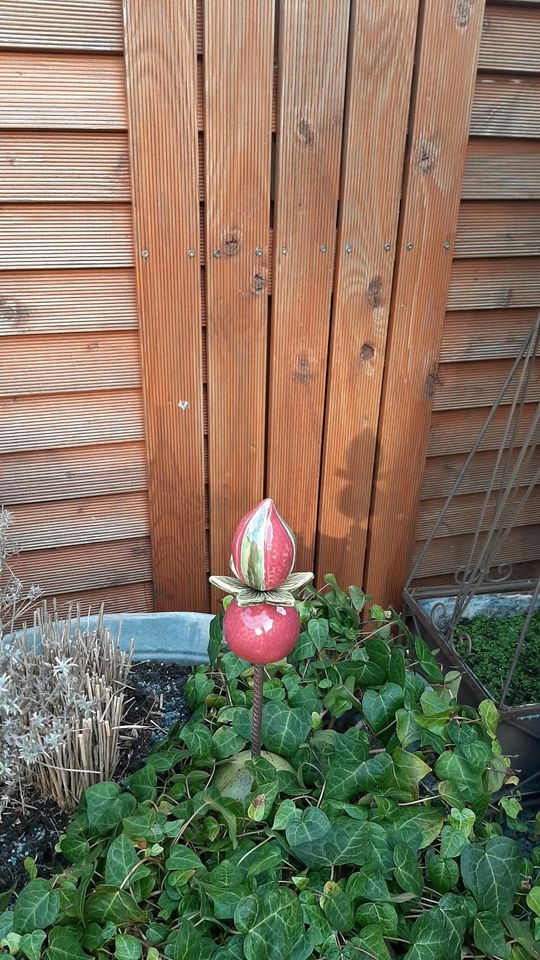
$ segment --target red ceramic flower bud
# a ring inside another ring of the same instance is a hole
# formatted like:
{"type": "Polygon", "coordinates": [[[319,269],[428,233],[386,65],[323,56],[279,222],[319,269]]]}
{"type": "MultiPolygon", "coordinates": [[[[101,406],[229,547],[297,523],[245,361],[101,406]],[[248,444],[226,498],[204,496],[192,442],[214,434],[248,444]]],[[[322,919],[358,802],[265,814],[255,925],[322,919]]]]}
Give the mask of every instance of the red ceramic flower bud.
{"type": "Polygon", "coordinates": [[[231,568],[237,577],[254,590],[267,591],[277,588],[284,582],[293,569],[295,558],[295,539],[293,533],[278,513],[272,500],[267,498],[242,518],[235,532],[233,539],[231,559],[231,568]]]}
{"type": "Polygon", "coordinates": [[[288,655],[296,644],[300,630],[300,619],[295,607],[262,603],[250,606],[240,606],[234,599],[229,605],[226,611],[223,624],[225,638],[232,651],[238,656],[254,664],[265,664],[279,661],[288,655]]]}

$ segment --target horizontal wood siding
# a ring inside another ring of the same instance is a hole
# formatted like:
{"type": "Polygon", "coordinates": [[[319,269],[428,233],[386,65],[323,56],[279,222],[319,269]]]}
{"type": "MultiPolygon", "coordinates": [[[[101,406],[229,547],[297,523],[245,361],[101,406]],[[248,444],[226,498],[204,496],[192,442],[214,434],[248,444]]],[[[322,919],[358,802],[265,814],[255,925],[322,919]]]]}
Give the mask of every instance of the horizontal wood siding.
{"type": "Polygon", "coordinates": [[[150,532],[135,280],[121,0],[4,0],[0,14],[0,499],[13,514],[13,534],[21,551],[14,565],[22,581],[38,583],[46,596],[58,595],[61,604],[80,598],[84,604],[107,602],[108,609],[150,610],[153,604],[152,577],[148,537],[150,532]]]}
{"type": "Polygon", "coordinates": [[[122,10],[117,0],[2,0],[0,23],[0,46],[14,48],[121,51],[123,46],[122,10]]]}
{"type": "Polygon", "coordinates": [[[129,160],[127,133],[106,131],[82,132],[3,131],[0,135],[0,201],[4,203],[21,202],[79,202],[130,201],[129,160]]]}
{"type": "MultiPolygon", "coordinates": [[[[500,389],[531,328],[540,307],[540,4],[489,3],[486,8],[455,250],[441,348],[439,369],[433,385],[433,408],[416,534],[418,551],[429,532],[500,389]]],[[[501,447],[508,409],[506,404],[497,413],[417,575],[422,584],[451,579],[457,564],[464,562],[501,447]]],[[[540,560],[540,487],[535,487],[500,555],[501,562],[534,564],[540,560]]],[[[523,417],[515,441],[524,439],[535,409],[532,401],[540,400],[540,360],[532,369],[523,417]]],[[[524,486],[534,480],[540,465],[540,453],[534,453],[518,476],[524,486]]],[[[502,468],[500,462],[493,490],[501,488],[502,468]]],[[[484,529],[493,506],[488,505],[484,529]]]]}

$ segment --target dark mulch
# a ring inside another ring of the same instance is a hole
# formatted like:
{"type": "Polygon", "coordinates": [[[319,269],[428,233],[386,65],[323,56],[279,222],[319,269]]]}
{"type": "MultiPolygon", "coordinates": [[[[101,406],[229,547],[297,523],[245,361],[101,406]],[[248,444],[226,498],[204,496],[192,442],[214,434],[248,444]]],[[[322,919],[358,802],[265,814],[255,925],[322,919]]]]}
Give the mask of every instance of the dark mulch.
{"type": "MultiPolygon", "coordinates": [[[[177,722],[184,722],[190,717],[183,694],[183,685],[190,672],[188,668],[156,661],[146,661],[133,665],[130,677],[130,704],[124,723],[133,730],[130,738],[124,741],[116,776],[120,780],[141,765],[155,743],[177,722]]],[[[11,808],[3,814],[0,825],[2,841],[0,848],[0,892],[14,885],[19,889],[29,878],[22,865],[27,856],[36,862],[40,876],[47,876],[54,872],[58,860],[54,848],[71,815],[61,812],[54,802],[30,795],[25,811],[20,807],[11,808]]]]}

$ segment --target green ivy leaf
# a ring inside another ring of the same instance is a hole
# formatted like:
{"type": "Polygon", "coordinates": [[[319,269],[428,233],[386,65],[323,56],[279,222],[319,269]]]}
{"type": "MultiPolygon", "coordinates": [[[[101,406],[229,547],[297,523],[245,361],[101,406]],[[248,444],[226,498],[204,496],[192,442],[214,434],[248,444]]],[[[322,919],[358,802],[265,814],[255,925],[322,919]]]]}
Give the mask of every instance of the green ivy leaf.
{"type": "Polygon", "coordinates": [[[540,916],[540,886],[534,886],[527,895],[527,904],[534,913],[538,916],[540,916]]]}
{"type": "Polygon", "coordinates": [[[91,960],[90,956],[82,949],[81,943],[82,931],[72,927],[66,926],[56,926],[49,932],[48,939],[47,960],[91,960]]]}
{"type": "Polygon", "coordinates": [[[307,630],[308,634],[314,645],[317,651],[319,651],[325,648],[328,642],[329,636],[329,629],[328,622],[324,619],[311,619],[308,623],[307,630]]]}
{"type": "Polygon", "coordinates": [[[396,881],[404,892],[411,893],[417,897],[421,896],[423,889],[423,880],[421,871],[418,863],[416,851],[404,841],[398,840],[395,846],[393,855],[394,859],[395,869],[394,874],[396,881]]]}
{"type": "Polygon", "coordinates": [[[457,883],[459,878],[459,868],[457,863],[452,859],[446,859],[435,853],[426,860],[426,871],[430,882],[434,889],[440,893],[446,893],[453,889],[457,883]]]}
{"type": "Polygon", "coordinates": [[[394,720],[397,710],[403,707],[404,695],[404,689],[392,682],[388,682],[378,691],[369,689],[365,692],[362,703],[365,720],[375,733],[380,733],[391,725],[394,720]]]}
{"type": "Polygon", "coordinates": [[[415,641],[415,650],[417,659],[421,670],[426,678],[432,683],[444,683],[444,676],[435,659],[432,653],[429,649],[424,641],[420,638],[416,636],[415,641]]]}
{"type": "Polygon", "coordinates": [[[128,934],[119,934],[115,940],[115,951],[114,956],[119,960],[141,960],[142,954],[142,945],[140,939],[128,934]]]}
{"type": "Polygon", "coordinates": [[[489,913],[479,913],[474,921],[473,933],[475,946],[481,951],[491,957],[501,960],[510,960],[511,954],[510,944],[506,942],[505,930],[501,921],[489,913]]]}
{"type": "Polygon", "coordinates": [[[300,905],[296,896],[286,889],[268,889],[257,895],[258,903],[258,911],[255,923],[246,933],[243,945],[245,960],[282,960],[287,957],[304,932],[304,927],[300,905]]]}
{"type": "Polygon", "coordinates": [[[30,960],[38,960],[41,956],[41,949],[46,938],[46,933],[42,930],[38,930],[31,933],[21,936],[19,947],[22,953],[30,960]]]}
{"type": "Polygon", "coordinates": [[[510,838],[497,836],[490,839],[483,845],[476,843],[465,848],[461,856],[461,871],[464,883],[476,900],[479,910],[488,912],[500,919],[510,912],[520,875],[520,863],[519,848],[516,842],[510,838]]]}
{"type": "Polygon", "coordinates": [[[209,728],[201,722],[190,723],[191,721],[184,726],[180,732],[180,737],[186,745],[190,753],[193,758],[209,758],[212,754],[212,737],[209,728]]]}
{"type": "Polygon", "coordinates": [[[209,661],[212,666],[216,664],[221,648],[223,638],[222,627],[222,616],[216,616],[210,621],[209,632],[208,657],[209,661]]]}
{"type": "Polygon", "coordinates": [[[83,801],[83,806],[85,810],[90,830],[96,832],[99,836],[104,835],[116,827],[121,821],[124,813],[120,797],[120,789],[117,783],[104,782],[93,785],[85,790],[83,801]]]}
{"type": "Polygon", "coordinates": [[[133,896],[128,892],[106,884],[101,884],[96,887],[93,893],[91,893],[86,903],[85,917],[88,922],[94,921],[101,922],[111,921],[117,925],[128,921],[143,922],[146,918],[146,913],[141,909],[133,896]]]}
{"type": "Polygon", "coordinates": [[[291,708],[285,703],[281,701],[274,701],[265,705],[262,721],[262,737],[264,745],[268,750],[282,756],[289,758],[293,757],[301,745],[305,741],[311,727],[311,712],[303,708],[291,708]]]}
{"type": "Polygon", "coordinates": [[[368,903],[361,903],[356,910],[356,922],[360,927],[364,927],[373,925],[380,926],[383,936],[394,937],[398,934],[398,915],[395,907],[391,903],[383,902],[370,902],[368,903]]]}
{"type": "Polygon", "coordinates": [[[351,941],[351,946],[344,949],[343,954],[343,960],[383,960],[390,960],[390,954],[384,940],[384,931],[380,924],[365,926],[358,937],[354,937],[351,941]]]}
{"type": "Polygon", "coordinates": [[[212,738],[212,749],[214,756],[218,759],[223,759],[234,756],[243,749],[246,743],[246,739],[230,727],[222,726],[217,729],[212,738]]]}
{"type": "Polygon", "coordinates": [[[323,910],[333,930],[343,933],[349,931],[353,927],[355,918],[351,900],[345,891],[337,884],[331,882],[325,885],[325,893],[330,886],[332,888],[325,897],[323,903],[323,910]]]}
{"type": "MultiPolygon", "coordinates": [[[[105,883],[114,886],[118,886],[122,885],[135,866],[139,863],[139,859],[135,845],[126,835],[121,834],[111,842],[107,854],[105,864],[104,877],[105,883]]],[[[131,877],[133,882],[134,876],[131,877]]]]}
{"type": "Polygon", "coordinates": [[[205,870],[204,866],[198,855],[190,848],[182,844],[178,844],[171,847],[170,853],[165,862],[166,869],[170,871],[190,871],[205,870]]]}
{"type": "Polygon", "coordinates": [[[359,900],[363,900],[379,902],[389,902],[392,898],[385,879],[381,874],[379,865],[371,865],[368,863],[361,872],[353,873],[349,878],[347,884],[347,894],[352,901],[359,900]]]}
{"type": "Polygon", "coordinates": [[[272,828],[274,830],[284,830],[291,821],[296,818],[299,817],[300,813],[292,799],[286,799],[281,802],[276,811],[272,828]]]}
{"type": "Polygon", "coordinates": [[[130,790],[138,801],[142,802],[146,800],[155,800],[157,796],[157,777],[156,768],[153,764],[147,763],[142,767],[127,778],[126,783],[130,790]]]}
{"type": "Polygon", "coordinates": [[[496,737],[499,720],[499,714],[497,709],[492,700],[483,700],[478,707],[478,712],[482,721],[482,724],[486,732],[491,739],[495,739],[496,737]]]}
{"type": "Polygon", "coordinates": [[[331,827],[330,821],[324,812],[320,809],[316,807],[309,807],[288,823],[286,827],[286,838],[291,847],[312,843],[322,838],[330,831],[331,827]]]}
{"type": "Polygon", "coordinates": [[[44,879],[38,878],[29,882],[21,891],[15,903],[13,914],[13,931],[19,934],[31,933],[37,930],[41,930],[52,925],[56,920],[59,912],[60,902],[59,894],[53,889],[51,883],[44,879]]]}

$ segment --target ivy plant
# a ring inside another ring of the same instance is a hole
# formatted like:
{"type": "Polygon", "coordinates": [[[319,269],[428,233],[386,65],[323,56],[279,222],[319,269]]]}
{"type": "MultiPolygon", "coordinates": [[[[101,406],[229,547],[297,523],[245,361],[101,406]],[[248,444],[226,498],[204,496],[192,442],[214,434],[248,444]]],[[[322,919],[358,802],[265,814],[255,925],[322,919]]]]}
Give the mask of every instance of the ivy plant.
{"type": "Polygon", "coordinates": [[[536,915],[540,917],[540,885],[536,884],[536,861],[522,861],[516,841],[501,832],[508,809],[515,821],[520,801],[505,796],[506,809],[495,799],[502,789],[516,784],[496,737],[497,710],[488,700],[476,711],[457,702],[458,674],[443,674],[424,642],[411,636],[399,618],[373,605],[364,620],[365,596],[357,587],[343,592],[330,576],[325,591],[308,593],[298,605],[304,629],[289,661],[266,667],[261,757],[250,758],[253,669],[223,646],[220,617],[212,622],[208,667],[197,667],[185,686],[192,718],[171,734],[124,784],[102,783],[90,787],[58,848],[67,866],[51,880],[40,879],[30,863],[30,881],[14,900],[6,894],[0,919],[0,942],[7,953],[30,960],[107,960],[368,960],[459,960],[463,957],[540,960],[536,915]]]}

